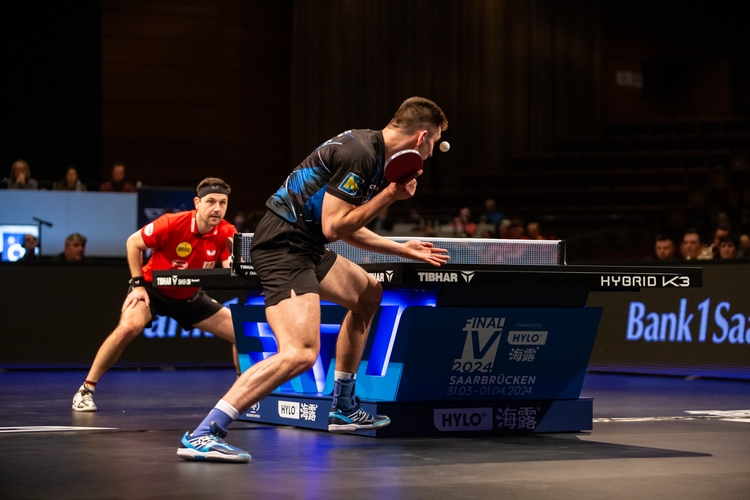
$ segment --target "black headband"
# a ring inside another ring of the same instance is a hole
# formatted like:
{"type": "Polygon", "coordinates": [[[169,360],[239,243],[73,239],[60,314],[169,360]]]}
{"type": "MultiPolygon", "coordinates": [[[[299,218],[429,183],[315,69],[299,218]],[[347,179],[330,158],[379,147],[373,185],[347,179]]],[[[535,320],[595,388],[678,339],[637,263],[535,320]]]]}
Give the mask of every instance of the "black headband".
{"type": "Polygon", "coordinates": [[[216,184],[211,184],[202,187],[198,189],[197,193],[197,197],[201,198],[209,194],[214,193],[223,194],[229,196],[229,190],[223,186],[216,184]]]}

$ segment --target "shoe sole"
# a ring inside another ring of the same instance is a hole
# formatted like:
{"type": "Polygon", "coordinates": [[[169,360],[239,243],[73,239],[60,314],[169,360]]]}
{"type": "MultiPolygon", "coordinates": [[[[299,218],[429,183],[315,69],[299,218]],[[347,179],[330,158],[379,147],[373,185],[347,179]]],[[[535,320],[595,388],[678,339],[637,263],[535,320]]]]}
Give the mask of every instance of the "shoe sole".
{"type": "Polygon", "coordinates": [[[211,461],[218,462],[241,463],[246,463],[250,461],[252,457],[249,455],[227,455],[217,452],[212,451],[207,453],[188,448],[178,448],[177,455],[186,460],[197,461],[211,461]]]}
{"type": "Polygon", "coordinates": [[[360,424],[329,424],[328,431],[334,433],[340,433],[355,432],[372,430],[376,430],[385,427],[391,423],[390,419],[386,421],[376,424],[358,425],[360,424]]]}
{"type": "Polygon", "coordinates": [[[72,408],[74,411],[79,412],[96,412],[98,408],[94,407],[93,408],[89,407],[79,408],[74,405],[73,404],[72,408]]]}

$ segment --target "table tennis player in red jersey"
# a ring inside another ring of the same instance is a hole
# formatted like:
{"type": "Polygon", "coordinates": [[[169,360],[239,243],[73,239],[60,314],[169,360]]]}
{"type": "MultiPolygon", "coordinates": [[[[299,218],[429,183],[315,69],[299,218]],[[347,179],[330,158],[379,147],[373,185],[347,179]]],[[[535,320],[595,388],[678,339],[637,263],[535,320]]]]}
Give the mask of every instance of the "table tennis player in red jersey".
{"type": "Polygon", "coordinates": [[[381,130],[350,130],[323,143],[294,169],[280,188],[266,203],[267,211],[254,233],[251,250],[251,260],[265,293],[266,318],[277,340],[278,353],[255,364],[243,373],[232,387],[194,431],[185,434],[177,454],[185,459],[248,462],[250,453],[226,443],[227,428],[240,414],[285,382],[311,369],[317,359],[320,345],[320,299],[333,302],[349,309],[338,334],[333,400],[328,428],[330,432],[354,432],[380,428],[391,423],[387,416],[370,414],[363,409],[355,392],[356,375],[372,320],[380,305],[383,287],[360,267],[325,247],[326,243],[339,240],[370,251],[395,255],[440,266],[448,261],[447,251],[415,239],[402,244],[382,237],[364,227],[394,202],[414,196],[423,161],[431,156],[435,144],[448,125],[445,115],[435,102],[419,97],[412,97],[403,102],[387,126],[381,130]]]}
{"type": "Polygon", "coordinates": [[[195,210],[163,215],[134,233],[126,240],[127,258],[131,274],[130,287],[122,308],[119,323],[100,348],[85,381],[73,398],[72,410],[83,412],[97,411],[97,407],[93,400],[95,388],[101,377],[118,359],[126,346],[158,315],[173,317],[184,329],[197,328],[209,332],[234,344],[235,340],[230,311],[197,288],[171,288],[153,286],[152,270],[191,269],[202,269],[220,266],[228,267],[231,255],[227,243],[237,232],[234,226],[223,219],[226,213],[230,186],[220,178],[207,178],[199,183],[194,201],[195,210]],[[150,260],[143,266],[142,252],[149,248],[153,250],[150,260]]]}

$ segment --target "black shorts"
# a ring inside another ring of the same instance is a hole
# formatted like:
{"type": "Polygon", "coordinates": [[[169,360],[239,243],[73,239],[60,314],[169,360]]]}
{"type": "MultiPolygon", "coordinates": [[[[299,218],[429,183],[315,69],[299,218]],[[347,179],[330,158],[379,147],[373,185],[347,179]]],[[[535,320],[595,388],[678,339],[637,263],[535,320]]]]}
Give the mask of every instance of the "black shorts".
{"type": "Polygon", "coordinates": [[[337,254],[319,243],[312,235],[281,218],[268,210],[259,223],[253,237],[251,249],[251,261],[264,289],[266,306],[272,306],[291,296],[291,289],[299,296],[306,293],[318,293],[318,285],[328,273],[336,260],[337,254]]]}
{"type": "MultiPolygon", "coordinates": [[[[145,288],[149,296],[150,302],[149,306],[152,319],[158,315],[171,317],[176,320],[181,327],[186,330],[190,330],[194,328],[195,324],[209,318],[221,310],[224,306],[208,296],[203,290],[199,290],[191,297],[187,299],[174,299],[166,296],[151,286],[150,284],[146,283],[145,288]]],[[[148,328],[151,327],[152,322],[151,321],[144,327],[148,328]]],[[[128,293],[132,290],[131,286],[128,293]]]]}

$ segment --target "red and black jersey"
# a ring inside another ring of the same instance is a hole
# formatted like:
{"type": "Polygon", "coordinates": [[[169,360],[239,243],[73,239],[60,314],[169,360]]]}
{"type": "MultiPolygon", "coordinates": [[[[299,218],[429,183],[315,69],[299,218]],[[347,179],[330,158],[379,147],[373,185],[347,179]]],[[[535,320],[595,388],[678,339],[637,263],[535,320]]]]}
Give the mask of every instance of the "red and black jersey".
{"type": "MultiPolygon", "coordinates": [[[[152,282],[152,270],[195,269],[221,267],[223,261],[229,258],[230,253],[227,247],[227,239],[237,233],[236,228],[224,219],[208,233],[201,235],[198,231],[195,210],[171,214],[164,214],[141,229],[142,238],[148,247],[152,249],[152,255],[149,261],[142,269],[145,281],[152,282]]],[[[181,288],[159,287],[159,291],[169,297],[177,299],[188,299],[199,289],[197,287],[181,288]]]]}

